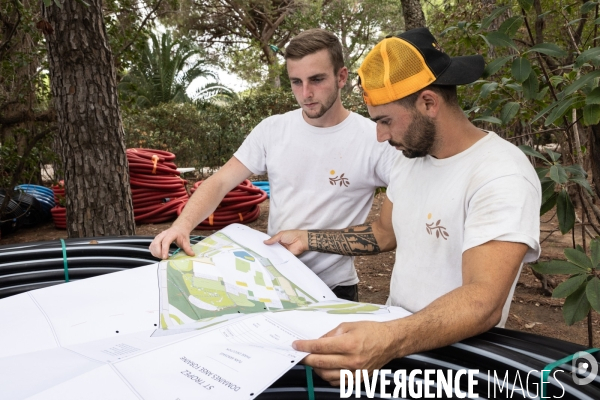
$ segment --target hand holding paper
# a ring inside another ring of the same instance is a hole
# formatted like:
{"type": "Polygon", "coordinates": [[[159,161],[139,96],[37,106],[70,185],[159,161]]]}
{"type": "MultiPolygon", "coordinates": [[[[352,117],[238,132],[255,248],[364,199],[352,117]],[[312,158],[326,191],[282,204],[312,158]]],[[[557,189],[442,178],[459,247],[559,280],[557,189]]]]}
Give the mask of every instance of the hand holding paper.
{"type": "Polygon", "coordinates": [[[285,247],[289,251],[293,254],[297,256],[301,254],[309,249],[308,244],[308,234],[306,230],[288,230],[284,231],[281,231],[276,234],[267,240],[264,241],[265,244],[271,245],[277,243],[279,243],[285,247]]]}
{"type": "Polygon", "coordinates": [[[394,353],[389,351],[394,340],[395,335],[387,322],[360,321],[343,323],[320,338],[315,340],[298,340],[293,343],[294,350],[310,353],[302,363],[313,367],[317,374],[334,386],[340,386],[340,369],[348,369],[352,371],[359,369],[366,369],[370,372],[382,366],[394,358],[394,353]],[[374,336],[378,340],[373,340],[374,336]]]}

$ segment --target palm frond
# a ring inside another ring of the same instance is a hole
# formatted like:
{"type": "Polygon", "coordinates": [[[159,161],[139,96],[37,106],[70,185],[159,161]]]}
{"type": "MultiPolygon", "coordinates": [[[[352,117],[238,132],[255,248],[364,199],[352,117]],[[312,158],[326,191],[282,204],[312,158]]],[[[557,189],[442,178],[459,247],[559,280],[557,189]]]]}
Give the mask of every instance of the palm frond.
{"type": "MultiPolygon", "coordinates": [[[[190,102],[191,100],[186,93],[188,87],[198,78],[207,78],[217,80],[215,72],[210,69],[210,63],[202,57],[203,51],[193,43],[184,40],[174,39],[170,30],[158,36],[154,33],[149,33],[149,39],[141,49],[141,62],[132,69],[122,80],[119,89],[123,96],[138,107],[152,107],[161,103],[172,102],[190,102]]],[[[200,95],[209,97],[215,94],[225,94],[232,91],[216,82],[212,82],[205,86],[206,92],[200,89],[200,95]]]]}

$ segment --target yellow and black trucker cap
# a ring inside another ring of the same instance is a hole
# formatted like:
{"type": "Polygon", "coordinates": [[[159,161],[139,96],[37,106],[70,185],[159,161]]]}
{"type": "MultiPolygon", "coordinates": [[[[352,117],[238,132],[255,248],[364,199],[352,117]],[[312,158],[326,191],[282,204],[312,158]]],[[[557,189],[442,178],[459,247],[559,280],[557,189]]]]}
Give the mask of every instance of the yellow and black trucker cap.
{"type": "Polygon", "coordinates": [[[442,85],[461,85],[473,82],[482,75],[485,65],[483,57],[479,55],[454,57],[450,57],[443,51],[427,28],[416,28],[394,36],[388,36],[380,42],[368,53],[358,71],[365,101],[368,105],[376,106],[389,103],[401,99],[422,89],[431,84],[442,85]]]}

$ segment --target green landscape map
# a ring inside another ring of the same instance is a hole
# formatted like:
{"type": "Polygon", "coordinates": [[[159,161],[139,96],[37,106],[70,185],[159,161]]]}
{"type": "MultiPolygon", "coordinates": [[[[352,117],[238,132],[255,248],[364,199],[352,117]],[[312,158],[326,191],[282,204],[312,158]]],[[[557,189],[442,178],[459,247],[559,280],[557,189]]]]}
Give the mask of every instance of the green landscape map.
{"type": "MultiPolygon", "coordinates": [[[[318,301],[279,272],[268,259],[255,252],[240,245],[222,233],[216,233],[193,246],[195,256],[188,256],[180,252],[168,260],[166,274],[169,309],[168,317],[178,324],[194,321],[204,320],[226,315],[241,313],[245,314],[259,312],[295,309],[318,301]]],[[[166,328],[164,311],[161,316],[161,325],[166,328]]]]}

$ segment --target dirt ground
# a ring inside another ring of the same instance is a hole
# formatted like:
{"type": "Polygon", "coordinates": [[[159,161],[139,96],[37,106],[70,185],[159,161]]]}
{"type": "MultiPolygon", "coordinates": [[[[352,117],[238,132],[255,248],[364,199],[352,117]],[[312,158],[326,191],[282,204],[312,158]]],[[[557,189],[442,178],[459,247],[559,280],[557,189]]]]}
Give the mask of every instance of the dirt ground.
{"type": "MultiPolygon", "coordinates": [[[[550,298],[542,289],[541,283],[533,274],[529,265],[524,265],[513,298],[507,328],[556,338],[588,346],[587,320],[581,321],[570,327],[565,324],[562,314],[563,299],[550,298]]],[[[394,251],[373,256],[356,257],[356,268],[360,278],[359,293],[360,301],[382,304],[386,301],[389,291],[389,283],[394,261],[394,251]]],[[[557,221],[553,211],[542,217],[540,240],[543,240],[541,261],[553,258],[564,258],[563,249],[572,246],[572,235],[563,236],[557,231],[557,221]]],[[[24,242],[51,240],[67,237],[66,231],[55,229],[51,222],[34,228],[23,229],[0,239],[0,245],[24,242]]],[[[170,226],[170,223],[141,225],[137,226],[137,235],[146,235],[153,236],[170,226]]],[[[248,225],[266,233],[269,200],[261,204],[261,214],[259,219],[248,225]]],[[[378,217],[385,194],[376,195],[368,220],[372,221],[378,217]]],[[[593,314],[593,334],[595,347],[600,341],[600,326],[598,314],[593,314]]],[[[566,276],[553,276],[554,283],[559,283],[567,278],[566,276]]],[[[209,235],[213,231],[193,231],[192,234],[201,235],[209,235]]],[[[581,244],[581,231],[578,227],[576,234],[576,242],[581,244]]]]}

